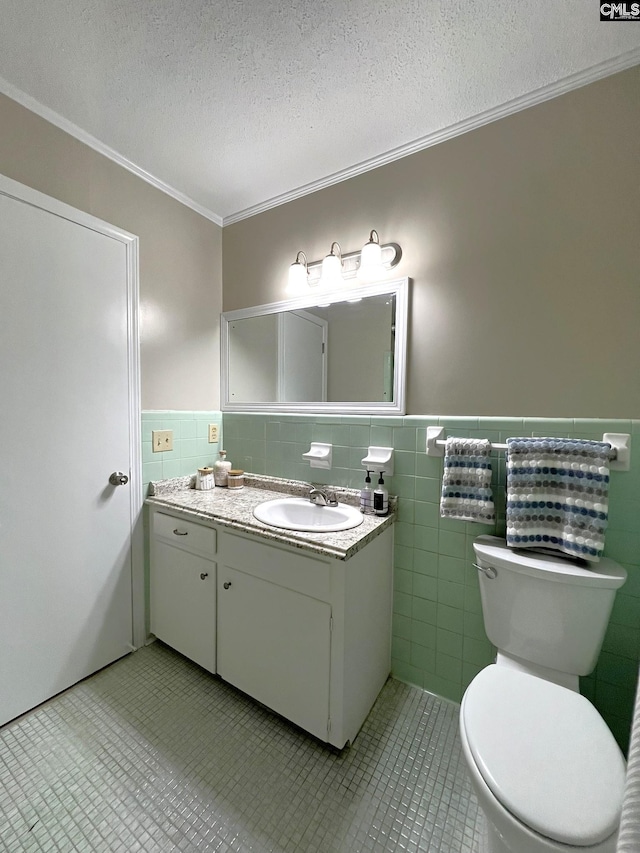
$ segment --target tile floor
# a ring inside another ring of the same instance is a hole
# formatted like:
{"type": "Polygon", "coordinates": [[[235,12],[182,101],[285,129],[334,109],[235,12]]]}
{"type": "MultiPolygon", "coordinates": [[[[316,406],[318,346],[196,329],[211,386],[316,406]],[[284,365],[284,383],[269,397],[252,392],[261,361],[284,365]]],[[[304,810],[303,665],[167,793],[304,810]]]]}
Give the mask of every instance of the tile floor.
{"type": "Polygon", "coordinates": [[[218,851],[222,853],[409,853],[468,853],[473,850],[478,808],[468,782],[457,735],[457,706],[390,678],[352,747],[339,752],[322,744],[161,644],[156,642],[105,669],[0,730],[0,850],[15,853],[26,851],[120,851],[124,853],[178,851],[218,851]]]}

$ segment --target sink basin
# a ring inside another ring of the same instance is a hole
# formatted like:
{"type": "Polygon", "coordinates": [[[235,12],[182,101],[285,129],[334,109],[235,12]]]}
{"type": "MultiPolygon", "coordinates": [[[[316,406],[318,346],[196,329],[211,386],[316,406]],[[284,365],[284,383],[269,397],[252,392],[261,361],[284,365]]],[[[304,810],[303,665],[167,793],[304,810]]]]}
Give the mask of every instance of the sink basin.
{"type": "Polygon", "coordinates": [[[360,525],[363,521],[363,516],[358,508],[340,503],[336,506],[318,506],[303,498],[284,498],[266,501],[258,505],[253,511],[255,518],[262,522],[275,527],[296,531],[317,532],[332,532],[346,530],[360,525]]]}

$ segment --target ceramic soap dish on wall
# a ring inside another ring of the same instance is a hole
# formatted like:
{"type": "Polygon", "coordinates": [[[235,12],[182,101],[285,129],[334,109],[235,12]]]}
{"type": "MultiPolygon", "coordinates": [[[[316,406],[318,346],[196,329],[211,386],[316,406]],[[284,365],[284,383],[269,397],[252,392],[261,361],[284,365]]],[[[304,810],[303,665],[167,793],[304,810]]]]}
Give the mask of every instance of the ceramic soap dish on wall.
{"type": "Polygon", "coordinates": [[[367,455],[361,461],[362,466],[367,470],[378,472],[383,472],[392,477],[394,468],[393,449],[389,447],[369,446],[367,455]]]}
{"type": "Polygon", "coordinates": [[[332,444],[317,442],[311,442],[310,450],[302,454],[303,458],[308,460],[311,468],[331,469],[332,465],[332,444]]]}

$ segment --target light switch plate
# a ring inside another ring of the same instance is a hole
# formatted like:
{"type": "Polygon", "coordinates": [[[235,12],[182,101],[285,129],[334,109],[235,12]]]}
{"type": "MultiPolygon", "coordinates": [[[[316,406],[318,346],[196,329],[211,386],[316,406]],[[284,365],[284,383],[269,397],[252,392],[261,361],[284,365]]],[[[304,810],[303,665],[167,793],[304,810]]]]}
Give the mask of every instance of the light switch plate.
{"type": "Polygon", "coordinates": [[[218,424],[211,423],[209,426],[209,435],[208,439],[209,443],[217,443],[219,440],[219,429],[218,424]]]}
{"type": "Polygon", "coordinates": [[[173,429],[168,429],[166,430],[152,430],[152,451],[155,452],[173,451],[173,429]]]}

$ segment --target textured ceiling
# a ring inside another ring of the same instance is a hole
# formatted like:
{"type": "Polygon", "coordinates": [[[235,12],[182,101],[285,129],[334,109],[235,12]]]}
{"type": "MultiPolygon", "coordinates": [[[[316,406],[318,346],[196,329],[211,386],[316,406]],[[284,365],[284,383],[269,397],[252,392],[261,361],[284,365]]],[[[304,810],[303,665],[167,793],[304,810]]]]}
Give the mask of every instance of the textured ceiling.
{"type": "Polygon", "coordinates": [[[582,72],[599,68],[592,77],[640,62],[640,25],[600,23],[598,0],[288,0],[14,0],[0,0],[0,89],[72,130],[73,126],[221,220],[229,220],[329,181],[331,176],[353,172],[422,144],[436,133],[562,80],[577,86],[582,72]]]}

